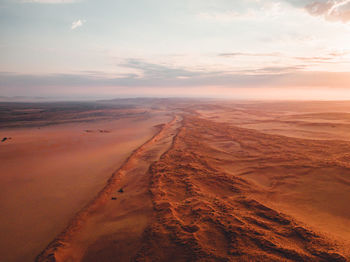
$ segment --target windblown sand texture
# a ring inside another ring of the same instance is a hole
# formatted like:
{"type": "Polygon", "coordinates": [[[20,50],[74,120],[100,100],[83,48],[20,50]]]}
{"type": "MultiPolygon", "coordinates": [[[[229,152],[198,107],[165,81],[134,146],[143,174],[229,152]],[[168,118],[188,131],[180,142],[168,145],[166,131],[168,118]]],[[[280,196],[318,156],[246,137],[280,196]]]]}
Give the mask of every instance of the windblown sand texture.
{"type": "Polygon", "coordinates": [[[187,107],[170,122],[160,128],[159,133],[132,154],[118,172],[114,174],[104,189],[91,205],[77,215],[73,223],[38,256],[37,261],[347,261],[349,257],[349,224],[350,214],[348,206],[350,181],[349,176],[348,153],[350,149],[350,142],[333,140],[309,139],[285,136],[237,126],[228,120],[222,121],[208,119],[207,115],[199,113],[203,104],[195,107],[187,107]],[[319,222],[326,218],[326,223],[319,222]]]}
{"type": "Polygon", "coordinates": [[[170,115],[167,120],[155,126],[156,132],[125,159],[99,192],[90,202],[78,211],[61,233],[57,235],[37,257],[35,261],[83,261],[88,262],[103,261],[350,261],[350,170],[349,161],[350,143],[347,131],[350,126],[350,106],[344,102],[298,102],[280,103],[199,101],[177,100],[153,100],[146,102],[170,115]]]}

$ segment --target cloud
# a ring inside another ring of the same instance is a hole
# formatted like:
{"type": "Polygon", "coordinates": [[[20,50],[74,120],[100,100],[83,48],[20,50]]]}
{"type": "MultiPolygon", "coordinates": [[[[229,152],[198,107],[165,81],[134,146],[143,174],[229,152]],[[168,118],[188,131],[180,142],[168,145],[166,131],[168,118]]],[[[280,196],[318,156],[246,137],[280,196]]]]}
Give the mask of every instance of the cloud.
{"type": "Polygon", "coordinates": [[[86,21],[87,20],[83,20],[79,19],[75,21],[74,20],[71,26],[72,31],[73,30],[77,28],[82,26],[86,21]]]}
{"type": "Polygon", "coordinates": [[[120,86],[125,87],[175,87],[208,86],[208,85],[219,86],[238,87],[267,85],[277,80],[286,75],[297,73],[304,68],[300,66],[263,67],[249,70],[227,71],[207,71],[193,70],[160,64],[151,63],[136,59],[128,59],[118,66],[135,69],[141,73],[137,74],[132,74],[116,75],[112,77],[95,71],[87,71],[75,74],[30,75],[15,74],[7,73],[0,73],[0,87],[25,87],[32,88],[41,87],[45,88],[58,87],[80,87],[103,86],[116,87],[120,86]]]}
{"type": "Polygon", "coordinates": [[[297,60],[302,61],[309,63],[333,63],[337,61],[337,59],[341,58],[349,54],[349,51],[343,51],[341,52],[331,52],[327,54],[325,54],[321,56],[308,56],[302,57],[298,56],[294,57],[293,58],[297,60]]]}
{"type": "Polygon", "coordinates": [[[294,7],[303,9],[312,16],[319,16],[324,18],[328,21],[340,21],[345,23],[350,21],[350,0],[284,0],[280,1],[266,0],[248,0],[245,9],[238,9],[236,8],[232,9],[220,10],[204,11],[197,14],[197,18],[201,20],[224,22],[230,22],[236,20],[248,20],[266,18],[270,18],[283,17],[288,9],[289,8],[282,3],[288,3],[294,7]]]}
{"type": "Polygon", "coordinates": [[[331,61],[335,58],[331,57],[316,56],[312,57],[293,57],[297,60],[309,63],[326,63],[331,61]]]}
{"type": "MultiPolygon", "coordinates": [[[[279,58],[287,60],[292,62],[291,66],[287,66],[284,68],[291,69],[305,69],[309,66],[315,65],[316,64],[335,63],[350,53],[349,51],[335,51],[329,52],[321,55],[313,56],[292,56],[277,52],[264,53],[236,52],[221,53],[217,54],[219,57],[228,58],[235,58],[239,59],[241,57],[245,59],[250,57],[259,59],[260,57],[266,59],[270,59],[279,58]],[[298,65],[299,64],[295,65],[295,61],[300,61],[304,64],[302,66],[298,65]]],[[[258,70],[258,72],[262,72],[265,70],[258,70]]],[[[252,70],[255,71],[257,70],[252,70]]]]}
{"type": "Polygon", "coordinates": [[[159,79],[186,78],[194,77],[199,75],[204,72],[199,72],[171,66],[146,62],[142,60],[136,59],[128,59],[123,63],[119,65],[126,68],[135,69],[139,71],[143,78],[152,79],[159,79]]]}
{"type": "Polygon", "coordinates": [[[283,5],[279,1],[263,0],[253,0],[255,1],[248,0],[248,2],[243,1],[239,4],[235,3],[226,8],[224,3],[220,8],[209,10],[204,10],[196,15],[197,19],[205,21],[227,23],[232,22],[238,20],[249,21],[253,20],[272,19],[279,17],[283,17],[285,10],[283,5]]]}
{"type": "Polygon", "coordinates": [[[310,15],[323,17],[328,21],[340,21],[345,23],[350,21],[350,0],[284,0],[298,7],[304,8],[310,15]]]}
{"type": "Polygon", "coordinates": [[[259,68],[251,70],[247,70],[245,71],[247,75],[258,75],[256,76],[263,75],[281,75],[290,73],[294,73],[302,70],[306,68],[305,67],[304,65],[297,65],[295,66],[274,66],[259,68]]]}
{"type": "Polygon", "coordinates": [[[345,23],[346,22],[350,21],[350,0],[344,0],[340,1],[333,1],[321,2],[317,1],[307,5],[305,8],[311,15],[319,16],[323,16],[326,20],[333,21],[340,21],[345,23]]]}
{"type": "Polygon", "coordinates": [[[134,58],[129,58],[117,66],[131,69],[138,73],[118,74],[112,76],[103,72],[93,71],[84,71],[74,74],[28,75],[4,72],[0,73],[0,88],[9,88],[26,87],[30,88],[75,87],[96,87],[100,86],[109,87],[182,87],[219,86],[236,87],[268,85],[285,75],[296,74],[305,68],[301,65],[292,66],[258,67],[252,69],[242,70],[243,69],[226,71],[214,70],[201,70],[189,69],[163,64],[157,64],[134,58]]]}
{"type": "Polygon", "coordinates": [[[281,56],[281,54],[277,52],[267,53],[255,53],[237,52],[233,52],[231,53],[222,53],[218,54],[218,56],[225,57],[235,57],[240,56],[257,57],[276,57],[281,56]]]}
{"type": "Polygon", "coordinates": [[[124,89],[126,93],[134,93],[137,91],[138,96],[142,96],[149,88],[157,90],[157,95],[168,96],[169,90],[179,90],[183,96],[192,90],[199,90],[198,96],[202,94],[201,90],[211,86],[216,88],[216,95],[225,96],[226,92],[233,92],[240,89],[253,90],[249,88],[276,88],[276,90],[266,94],[271,95],[278,93],[283,94],[286,88],[301,88],[306,91],[315,88],[343,88],[348,94],[350,76],[350,72],[318,72],[292,71],[280,74],[271,74],[267,72],[280,71],[284,68],[264,68],[265,74],[253,75],[255,74],[241,74],[237,73],[233,74],[199,74],[195,76],[187,78],[178,78],[166,79],[138,78],[131,76],[123,78],[97,78],[87,74],[81,74],[71,75],[65,74],[43,75],[24,75],[18,74],[0,73],[0,88],[2,95],[11,96],[18,94],[27,95],[41,95],[58,94],[61,92],[84,95],[92,89],[96,90],[97,94],[101,94],[106,90],[118,92],[119,89],[124,89]],[[226,91],[220,91],[219,87],[225,88],[226,91]]]}

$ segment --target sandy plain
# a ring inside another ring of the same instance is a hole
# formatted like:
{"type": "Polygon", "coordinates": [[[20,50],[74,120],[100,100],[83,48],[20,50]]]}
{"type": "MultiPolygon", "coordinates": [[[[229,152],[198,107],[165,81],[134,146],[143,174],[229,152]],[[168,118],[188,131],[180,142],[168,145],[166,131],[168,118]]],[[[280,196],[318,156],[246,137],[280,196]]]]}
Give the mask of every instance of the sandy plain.
{"type": "MultiPolygon", "coordinates": [[[[138,107],[132,109],[142,113],[145,107],[154,114],[147,121],[160,114],[161,118],[149,133],[142,138],[143,142],[122,161],[116,161],[116,171],[105,169],[108,165],[99,158],[95,163],[105,178],[95,177],[89,183],[83,178],[74,182],[74,193],[90,200],[89,204],[71,207],[69,222],[58,219],[54,224],[58,232],[37,255],[36,261],[350,261],[350,164],[350,137],[348,131],[350,123],[350,102],[265,102],[182,100],[156,100],[137,100],[138,107]],[[92,187],[99,185],[92,195],[90,189],[81,194],[83,184],[88,184],[92,187]]],[[[52,210],[61,214],[65,208],[57,204],[52,210]]],[[[62,184],[70,184],[72,176],[62,178],[62,184]]],[[[20,202],[13,202],[12,209],[19,210],[20,202]]],[[[109,142],[119,139],[118,133],[109,142]]],[[[110,156],[119,154],[112,150],[110,156]]],[[[95,133],[102,136],[110,133],[95,133]]],[[[84,154],[81,149],[76,155],[84,154]]],[[[101,152],[109,151],[102,147],[101,152]]],[[[76,170],[81,170],[81,163],[76,170]]]]}
{"type": "Polygon", "coordinates": [[[54,237],[60,233],[74,216],[76,212],[85,206],[104,186],[111,175],[133,151],[153,135],[158,130],[155,126],[167,121],[170,117],[160,112],[155,112],[142,108],[102,108],[96,115],[96,111],[88,106],[82,109],[73,104],[70,111],[64,104],[59,111],[60,105],[46,105],[34,110],[30,106],[20,105],[26,108],[18,109],[19,105],[13,105],[16,119],[12,120],[10,114],[6,114],[7,118],[2,118],[0,133],[1,138],[12,138],[0,143],[0,228],[1,232],[0,243],[0,261],[33,261],[38,254],[54,237]],[[38,117],[38,110],[44,116],[38,117]]]}

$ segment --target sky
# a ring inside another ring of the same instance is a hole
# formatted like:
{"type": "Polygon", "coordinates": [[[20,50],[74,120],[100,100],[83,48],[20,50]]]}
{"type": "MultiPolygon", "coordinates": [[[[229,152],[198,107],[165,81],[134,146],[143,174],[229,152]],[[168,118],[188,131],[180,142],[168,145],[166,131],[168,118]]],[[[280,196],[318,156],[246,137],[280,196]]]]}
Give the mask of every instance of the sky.
{"type": "Polygon", "coordinates": [[[350,0],[147,0],[0,0],[0,97],[35,97],[55,99],[89,99],[148,96],[159,97],[201,97],[251,99],[306,99],[339,100],[350,99],[350,0]]]}

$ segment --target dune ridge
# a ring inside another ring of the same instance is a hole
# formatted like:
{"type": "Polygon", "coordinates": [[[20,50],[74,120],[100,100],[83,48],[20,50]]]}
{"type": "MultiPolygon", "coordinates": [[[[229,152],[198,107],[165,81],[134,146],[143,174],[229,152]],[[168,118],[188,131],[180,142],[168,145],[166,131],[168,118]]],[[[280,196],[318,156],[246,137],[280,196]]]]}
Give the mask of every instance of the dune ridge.
{"type": "MultiPolygon", "coordinates": [[[[238,127],[205,119],[194,113],[188,111],[184,114],[176,117],[169,123],[161,127],[158,133],[133,153],[112,177],[104,189],[89,206],[78,214],[71,225],[59,236],[38,256],[37,261],[243,261],[346,261],[350,259],[349,244],[319,228],[308,225],[308,221],[301,221],[286,209],[274,207],[273,200],[284,202],[286,198],[306,197],[302,191],[295,195],[283,195],[285,188],[293,192],[293,187],[306,182],[311,169],[340,168],[349,169],[347,154],[350,144],[343,141],[323,141],[303,139],[262,133],[256,130],[238,127]],[[259,183],[259,173],[272,172],[277,168],[281,171],[274,184],[269,186],[259,183]],[[121,195],[115,195],[115,191],[129,184],[135,193],[128,193],[118,203],[109,200],[113,195],[118,202],[121,195]],[[303,170],[292,175],[284,174],[291,168],[303,170]],[[136,224],[142,224],[136,229],[132,229],[136,224]]],[[[347,177],[336,177],[346,186],[347,177]]]]}
{"type": "Polygon", "coordinates": [[[56,254],[60,251],[63,250],[68,246],[70,241],[74,236],[84,225],[91,215],[96,212],[109,201],[116,191],[120,186],[121,182],[130,169],[134,168],[135,164],[132,163],[135,158],[139,158],[147,149],[145,149],[161,139],[165,132],[181,120],[178,116],[174,116],[170,122],[156,126],[158,129],[157,133],[138,148],[133,151],[120,167],[112,175],[104,187],[93,200],[89,203],[81,210],[80,210],[68,225],[66,229],[59,235],[37,256],[36,261],[64,261],[56,254]]]}
{"type": "Polygon", "coordinates": [[[260,190],[253,184],[237,176],[224,172],[217,168],[218,161],[223,161],[217,155],[212,154],[211,150],[202,135],[212,134],[212,129],[224,135],[225,129],[224,124],[217,128],[214,123],[196,118],[185,118],[184,125],[176,138],[172,148],[158,161],[151,168],[152,180],[150,188],[155,212],[153,222],[146,230],[143,237],[143,246],[136,256],[135,261],[312,261],[348,261],[341,253],[342,248],[337,243],[318,233],[313,231],[306,226],[287,215],[272,209],[255,199],[253,194],[260,190]]]}

